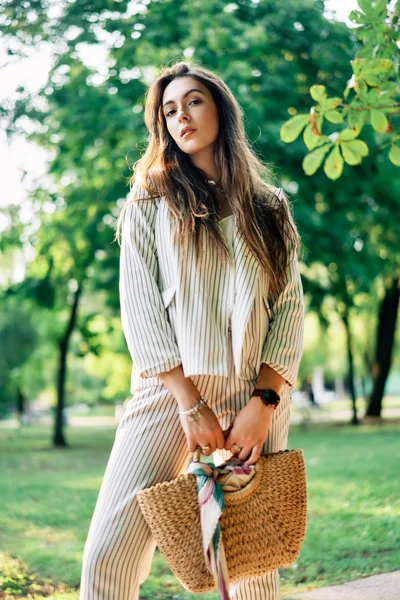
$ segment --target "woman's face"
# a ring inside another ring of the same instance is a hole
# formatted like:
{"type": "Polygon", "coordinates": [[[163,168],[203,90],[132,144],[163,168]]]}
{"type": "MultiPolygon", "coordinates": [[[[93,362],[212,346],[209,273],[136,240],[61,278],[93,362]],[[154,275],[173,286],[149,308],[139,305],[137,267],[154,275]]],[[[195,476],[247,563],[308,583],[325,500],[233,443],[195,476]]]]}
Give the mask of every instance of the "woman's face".
{"type": "Polygon", "coordinates": [[[179,77],[170,82],[164,91],[162,102],[163,106],[163,113],[168,131],[180,149],[187,154],[193,155],[202,151],[206,148],[212,149],[218,134],[219,126],[218,110],[213,98],[207,87],[199,81],[191,77],[179,77]],[[182,136],[184,127],[192,127],[195,131],[182,136]]]}

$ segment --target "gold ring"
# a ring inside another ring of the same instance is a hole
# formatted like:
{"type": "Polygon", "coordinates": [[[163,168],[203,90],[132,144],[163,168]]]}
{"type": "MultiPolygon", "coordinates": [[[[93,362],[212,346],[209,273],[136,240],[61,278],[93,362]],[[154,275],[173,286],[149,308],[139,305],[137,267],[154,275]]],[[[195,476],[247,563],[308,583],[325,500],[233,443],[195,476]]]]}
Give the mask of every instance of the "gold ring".
{"type": "Polygon", "coordinates": [[[242,450],[238,445],[234,444],[231,446],[231,450],[232,454],[239,454],[241,451],[242,450]]]}
{"type": "Polygon", "coordinates": [[[212,447],[209,445],[208,445],[204,447],[201,447],[202,451],[206,451],[212,447]]]}

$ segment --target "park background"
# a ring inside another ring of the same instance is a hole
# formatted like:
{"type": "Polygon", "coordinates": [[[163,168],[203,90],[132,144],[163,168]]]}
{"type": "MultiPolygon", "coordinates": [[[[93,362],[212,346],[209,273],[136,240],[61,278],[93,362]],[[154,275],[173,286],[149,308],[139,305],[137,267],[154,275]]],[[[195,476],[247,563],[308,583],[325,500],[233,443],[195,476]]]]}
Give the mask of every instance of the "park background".
{"type": "MultiPolygon", "coordinates": [[[[218,72],[231,88],[244,110],[247,135],[255,150],[269,164],[291,201],[304,246],[301,268],[306,303],[305,348],[293,401],[289,447],[301,447],[305,454],[309,491],[307,535],[298,561],[281,570],[281,596],[287,598],[303,590],[391,571],[400,566],[398,467],[400,419],[399,294],[399,224],[400,185],[396,112],[377,106],[369,110],[358,137],[364,144],[358,160],[330,161],[326,156],[304,160],[317,147],[301,125],[301,114],[309,120],[311,106],[323,107],[323,85],[328,97],[351,99],[343,91],[354,93],[354,58],[368,55],[368,39],[360,40],[348,15],[355,9],[367,14],[372,1],[349,2],[309,0],[224,2],[219,0],[150,1],[44,2],[5,2],[0,8],[1,56],[0,83],[0,165],[2,181],[0,196],[0,445],[0,598],[77,599],[83,545],[118,421],[128,398],[131,362],[121,330],[118,291],[119,246],[114,239],[115,222],[127,195],[130,167],[144,150],[143,98],[146,86],[155,78],[160,67],[181,59],[194,60],[218,72]]],[[[149,578],[141,588],[141,598],[181,599],[194,597],[182,590],[158,551],[149,578]]],[[[383,64],[367,77],[367,90],[385,89],[393,105],[399,97],[398,67],[391,74],[383,64]]],[[[398,19],[393,18],[394,1],[369,29],[389,58],[397,54],[384,35],[389,23],[398,41],[398,19]]],[[[357,126],[335,102],[323,123],[323,132],[334,145],[338,131],[357,126]]],[[[202,597],[216,599],[215,592],[202,597]]]]}

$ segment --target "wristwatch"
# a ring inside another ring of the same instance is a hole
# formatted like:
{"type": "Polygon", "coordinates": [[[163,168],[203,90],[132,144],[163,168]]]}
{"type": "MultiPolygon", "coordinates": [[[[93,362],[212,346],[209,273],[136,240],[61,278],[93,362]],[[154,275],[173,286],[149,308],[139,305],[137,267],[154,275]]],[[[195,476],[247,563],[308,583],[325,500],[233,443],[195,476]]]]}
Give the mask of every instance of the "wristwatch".
{"type": "Polygon", "coordinates": [[[280,401],[280,396],[275,390],[271,389],[267,389],[255,388],[250,396],[260,397],[264,405],[269,406],[274,406],[274,410],[279,405],[280,401]]]}

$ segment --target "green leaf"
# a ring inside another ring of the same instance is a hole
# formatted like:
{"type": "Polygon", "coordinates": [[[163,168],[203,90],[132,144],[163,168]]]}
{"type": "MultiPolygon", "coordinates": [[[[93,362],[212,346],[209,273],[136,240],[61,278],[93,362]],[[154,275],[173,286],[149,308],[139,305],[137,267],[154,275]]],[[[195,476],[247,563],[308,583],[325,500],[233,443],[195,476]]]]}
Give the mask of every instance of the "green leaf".
{"type": "Polygon", "coordinates": [[[345,142],[340,144],[341,149],[343,156],[344,159],[346,163],[353,166],[357,164],[361,164],[362,158],[360,154],[356,152],[350,147],[349,147],[348,143],[345,142]]]}
{"type": "Polygon", "coordinates": [[[349,20],[357,24],[358,24],[362,25],[367,23],[368,21],[365,15],[359,11],[355,10],[352,10],[349,16],[349,20]]]}
{"type": "Polygon", "coordinates": [[[369,74],[368,73],[365,77],[365,81],[371,86],[377,86],[381,83],[380,78],[375,75],[369,74]]]}
{"type": "Polygon", "coordinates": [[[352,112],[349,112],[348,117],[348,122],[349,128],[353,129],[357,129],[358,131],[362,131],[361,130],[368,120],[368,111],[360,112],[362,111],[356,111],[352,112]]]}
{"type": "Polygon", "coordinates": [[[326,145],[318,148],[304,157],[302,165],[304,172],[308,175],[313,175],[317,170],[321,164],[324,157],[328,151],[332,146],[332,144],[326,144],[326,145]]]}
{"type": "Polygon", "coordinates": [[[388,126],[388,120],[386,116],[383,112],[376,109],[371,109],[370,112],[370,118],[371,124],[374,129],[375,130],[379,132],[384,132],[388,126]]]}
{"type": "Polygon", "coordinates": [[[393,164],[397,165],[395,166],[400,166],[400,147],[394,144],[391,147],[389,154],[389,158],[393,164]]]}
{"type": "Polygon", "coordinates": [[[375,6],[373,10],[373,14],[374,18],[383,17],[387,12],[386,6],[388,2],[388,0],[376,0],[375,6]]]}
{"type": "Polygon", "coordinates": [[[394,80],[393,82],[387,82],[385,88],[385,97],[391,96],[397,93],[397,84],[394,80]]]}
{"type": "Polygon", "coordinates": [[[329,155],[325,162],[324,170],[329,179],[336,180],[341,176],[343,169],[344,162],[340,152],[339,146],[336,145],[332,150],[329,155]]]}
{"type": "Polygon", "coordinates": [[[344,121],[342,114],[338,111],[334,110],[335,111],[328,111],[324,113],[324,116],[329,122],[337,124],[338,123],[343,123],[344,121]]]}
{"type": "Polygon", "coordinates": [[[308,115],[297,115],[293,117],[287,121],[283,124],[280,130],[280,135],[282,140],[287,143],[293,142],[300,134],[303,129],[310,120],[310,116],[308,115]]]}
{"type": "Polygon", "coordinates": [[[342,98],[338,97],[330,97],[332,98],[328,98],[324,105],[326,110],[335,108],[342,102],[342,98]]]}
{"type": "Polygon", "coordinates": [[[358,0],[358,4],[360,8],[367,16],[373,16],[372,0],[358,0]]]}
{"type": "Polygon", "coordinates": [[[358,94],[359,98],[362,102],[367,103],[368,101],[368,87],[365,81],[360,78],[355,82],[354,89],[357,94],[358,94]]]}
{"type": "MultiPolygon", "coordinates": [[[[379,59],[369,60],[364,67],[364,72],[371,73],[375,75],[381,75],[390,72],[393,66],[393,61],[387,58],[377,58],[379,59]]],[[[386,31],[385,27],[383,31],[386,31]]]]}
{"type": "Polygon", "coordinates": [[[363,157],[368,155],[369,151],[368,147],[366,143],[360,140],[355,140],[347,142],[346,141],[346,145],[348,149],[357,154],[358,154],[363,157]]]}
{"type": "Polygon", "coordinates": [[[326,87],[322,85],[316,85],[318,84],[311,86],[310,90],[310,94],[315,101],[321,103],[319,104],[324,104],[327,98],[326,91],[326,87]]]}
{"type": "MultiPolygon", "coordinates": [[[[303,140],[308,149],[308,150],[312,150],[317,147],[330,142],[329,138],[326,136],[319,136],[314,134],[312,129],[311,124],[308,124],[303,133],[303,140]]],[[[317,125],[318,127],[318,122],[317,125]]]]}
{"type": "Polygon", "coordinates": [[[322,133],[322,129],[323,123],[324,118],[322,114],[318,113],[317,115],[316,113],[316,124],[318,131],[322,133]]]}
{"type": "Polygon", "coordinates": [[[342,142],[348,142],[346,141],[354,140],[359,134],[359,130],[355,128],[347,128],[345,129],[344,129],[340,132],[338,140],[342,142]]]}
{"type": "Polygon", "coordinates": [[[353,72],[357,78],[359,76],[364,66],[364,62],[366,62],[359,58],[358,58],[351,60],[350,63],[352,67],[353,72]]]}

